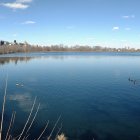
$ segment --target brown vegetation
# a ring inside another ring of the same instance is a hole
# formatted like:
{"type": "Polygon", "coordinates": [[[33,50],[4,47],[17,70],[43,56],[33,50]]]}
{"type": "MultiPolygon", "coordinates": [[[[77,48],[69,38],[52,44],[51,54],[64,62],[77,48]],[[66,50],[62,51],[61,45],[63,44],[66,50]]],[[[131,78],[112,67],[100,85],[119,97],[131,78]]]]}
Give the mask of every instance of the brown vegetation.
{"type": "Polygon", "coordinates": [[[82,46],[78,45],[69,47],[68,46],[60,45],[42,46],[35,46],[27,44],[23,44],[22,43],[18,44],[2,45],[0,47],[0,54],[18,53],[23,52],[23,53],[34,52],[140,52],[140,49],[131,48],[127,47],[123,48],[110,48],[98,46],[92,46],[94,47],[88,46],[82,46]]]}

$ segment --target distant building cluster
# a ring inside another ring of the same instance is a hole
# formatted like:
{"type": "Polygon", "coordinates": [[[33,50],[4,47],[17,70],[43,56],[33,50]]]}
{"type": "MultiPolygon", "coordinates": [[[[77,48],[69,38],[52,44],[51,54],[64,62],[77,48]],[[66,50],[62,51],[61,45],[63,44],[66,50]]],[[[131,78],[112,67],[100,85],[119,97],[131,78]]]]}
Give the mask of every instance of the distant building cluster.
{"type": "Polygon", "coordinates": [[[8,45],[11,44],[7,41],[5,41],[1,40],[0,43],[1,47],[3,45],[8,45]]]}
{"type": "Polygon", "coordinates": [[[12,42],[11,42],[0,40],[0,46],[7,45],[11,45],[9,46],[14,45],[27,45],[28,43],[27,42],[23,43],[17,43],[17,41],[15,40],[12,42]]]}

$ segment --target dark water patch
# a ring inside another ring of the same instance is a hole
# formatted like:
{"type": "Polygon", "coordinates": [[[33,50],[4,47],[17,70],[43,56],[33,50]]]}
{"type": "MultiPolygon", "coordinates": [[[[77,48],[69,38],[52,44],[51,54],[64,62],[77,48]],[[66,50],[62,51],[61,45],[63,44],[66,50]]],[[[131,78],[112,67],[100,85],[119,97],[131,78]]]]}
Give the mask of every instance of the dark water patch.
{"type": "Polygon", "coordinates": [[[85,133],[81,134],[79,138],[81,140],[94,140],[92,139],[97,140],[99,140],[98,135],[90,130],[86,130],[88,131],[85,131],[85,133]]]}
{"type": "MultiPolygon", "coordinates": [[[[37,96],[37,105],[40,101],[41,106],[34,125],[31,131],[33,135],[37,136],[44,126],[47,120],[51,121],[48,131],[46,131],[46,136],[50,132],[58,116],[62,115],[61,123],[64,125],[62,130],[70,140],[89,139],[93,137],[98,140],[131,140],[137,140],[140,134],[139,129],[140,131],[140,86],[132,84],[128,80],[129,76],[140,80],[140,58],[139,54],[134,54],[94,53],[32,53],[25,57],[23,54],[9,55],[10,56],[0,57],[0,59],[3,65],[0,65],[0,90],[1,88],[0,101],[2,105],[3,96],[5,75],[9,74],[7,95],[6,108],[5,121],[9,122],[9,118],[13,109],[17,112],[15,126],[12,132],[17,134],[23,127],[32,105],[35,96],[37,96]],[[23,86],[16,86],[17,82],[20,85],[25,85],[23,86]],[[23,56],[18,59],[18,55],[23,56]],[[28,56],[28,61],[25,60],[28,56]]],[[[59,126],[58,125],[54,134],[56,133],[59,126]]]]}

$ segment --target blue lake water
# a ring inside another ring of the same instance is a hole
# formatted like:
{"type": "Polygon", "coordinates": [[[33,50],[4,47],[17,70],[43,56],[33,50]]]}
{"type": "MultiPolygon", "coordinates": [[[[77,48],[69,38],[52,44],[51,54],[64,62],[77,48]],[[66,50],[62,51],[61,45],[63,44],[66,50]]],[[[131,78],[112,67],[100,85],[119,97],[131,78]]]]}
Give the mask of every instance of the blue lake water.
{"type": "Polygon", "coordinates": [[[39,134],[48,120],[51,120],[47,130],[46,135],[50,132],[59,116],[61,115],[61,119],[54,132],[53,135],[55,135],[60,127],[63,126],[61,132],[65,133],[69,140],[93,140],[93,138],[96,140],[140,140],[140,53],[32,53],[30,54],[20,54],[0,55],[0,102],[2,107],[2,105],[6,76],[8,72],[8,85],[6,101],[6,107],[4,123],[5,133],[12,111],[16,111],[15,125],[12,131],[13,135],[19,134],[20,130],[22,129],[27,118],[35,97],[37,96],[37,101],[36,106],[41,102],[41,106],[35,122],[30,133],[34,136],[39,134]],[[19,84],[23,86],[17,86],[16,84],[19,84]]]}

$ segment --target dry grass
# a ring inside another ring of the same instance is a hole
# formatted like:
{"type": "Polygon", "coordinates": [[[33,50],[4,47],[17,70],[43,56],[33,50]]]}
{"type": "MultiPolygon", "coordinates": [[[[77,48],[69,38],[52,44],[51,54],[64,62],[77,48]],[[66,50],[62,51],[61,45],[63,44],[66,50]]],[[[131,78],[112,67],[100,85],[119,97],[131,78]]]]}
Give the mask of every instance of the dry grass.
{"type": "MultiPolygon", "coordinates": [[[[4,96],[3,98],[2,113],[0,127],[0,140],[25,140],[32,139],[29,132],[30,132],[30,131],[38,113],[40,106],[40,102],[37,107],[36,109],[35,107],[37,98],[35,98],[31,109],[25,124],[24,123],[24,127],[22,129],[21,133],[17,136],[16,137],[12,135],[11,131],[13,127],[16,115],[16,112],[15,111],[12,113],[8,128],[7,129],[6,136],[3,136],[3,128],[4,122],[3,124],[5,109],[6,98],[7,92],[7,87],[8,75],[6,79],[6,80],[4,96]],[[35,111],[34,115],[33,112],[33,111],[35,111]],[[30,139],[29,137],[30,135],[30,139]]],[[[35,139],[33,140],[39,140],[43,139],[47,140],[51,140],[54,138],[52,138],[54,131],[55,130],[57,125],[60,120],[61,116],[59,116],[59,117],[54,125],[54,127],[53,127],[51,132],[50,132],[49,136],[45,136],[45,131],[46,131],[49,124],[49,120],[47,121],[45,126],[43,130],[41,132],[39,136],[35,139]]],[[[59,134],[61,130],[62,126],[57,130],[57,131],[56,135],[54,139],[55,140],[67,140],[67,139],[63,133],[61,134],[59,134]]]]}

